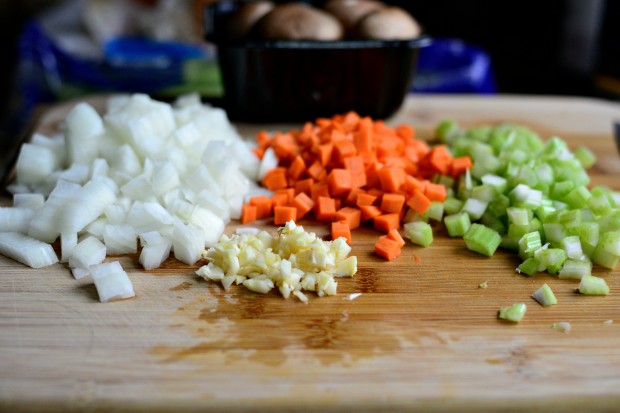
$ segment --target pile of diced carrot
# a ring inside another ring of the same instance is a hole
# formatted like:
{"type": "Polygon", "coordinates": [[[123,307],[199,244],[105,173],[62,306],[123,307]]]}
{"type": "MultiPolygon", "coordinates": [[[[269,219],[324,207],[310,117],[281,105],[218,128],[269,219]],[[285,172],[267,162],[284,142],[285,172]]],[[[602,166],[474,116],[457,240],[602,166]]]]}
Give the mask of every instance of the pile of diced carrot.
{"type": "Polygon", "coordinates": [[[331,238],[344,237],[351,243],[351,231],[365,223],[371,223],[375,229],[387,235],[380,237],[375,247],[378,255],[390,260],[399,255],[404,242],[398,231],[408,207],[422,215],[433,201],[443,202],[446,197],[446,187],[428,180],[438,174],[456,177],[472,166],[469,157],[453,157],[444,146],[430,147],[425,141],[414,139],[415,130],[406,124],[393,128],[380,121],[350,112],[330,118],[318,118],[315,123],[305,123],[302,129],[270,134],[265,131],[258,133],[255,152],[260,159],[268,148],[272,148],[279,161],[278,167],[268,171],[261,183],[275,194],[271,198],[263,195],[253,197],[243,206],[241,219],[243,224],[273,216],[274,225],[282,225],[291,220],[297,221],[311,214],[316,220],[331,223],[331,238]]]}

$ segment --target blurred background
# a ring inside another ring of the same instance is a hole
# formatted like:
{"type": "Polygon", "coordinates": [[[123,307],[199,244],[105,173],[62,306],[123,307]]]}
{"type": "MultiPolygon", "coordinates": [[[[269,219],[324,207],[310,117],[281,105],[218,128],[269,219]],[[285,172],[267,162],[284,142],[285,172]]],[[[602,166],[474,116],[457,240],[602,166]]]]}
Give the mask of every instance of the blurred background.
{"type": "MultiPolygon", "coordinates": [[[[0,0],[0,40],[5,62],[0,68],[0,151],[5,153],[8,142],[14,141],[40,104],[107,90],[140,90],[165,98],[196,89],[205,97],[216,97],[222,94],[220,79],[214,60],[214,49],[202,41],[201,10],[210,0],[0,0]]],[[[620,46],[619,37],[620,6],[619,2],[600,0],[522,0],[518,2],[500,2],[489,0],[447,0],[421,1],[389,0],[385,1],[407,9],[438,42],[421,54],[419,71],[411,90],[420,93],[485,93],[564,95],[586,96],[614,100],[620,99],[620,46]]]]}

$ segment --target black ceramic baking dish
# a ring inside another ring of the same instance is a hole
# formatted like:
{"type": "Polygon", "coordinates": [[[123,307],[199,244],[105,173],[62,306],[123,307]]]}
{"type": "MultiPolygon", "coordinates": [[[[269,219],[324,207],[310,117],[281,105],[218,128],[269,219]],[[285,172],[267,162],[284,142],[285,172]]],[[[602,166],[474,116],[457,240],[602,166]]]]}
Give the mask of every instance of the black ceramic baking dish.
{"type": "Polygon", "coordinates": [[[304,121],[354,110],[363,115],[375,118],[386,118],[395,112],[401,105],[413,79],[419,50],[432,42],[428,36],[401,41],[357,40],[322,41],[263,41],[259,40],[229,41],[224,34],[227,19],[242,3],[231,1],[220,1],[205,7],[205,25],[206,39],[217,46],[217,52],[225,93],[223,104],[230,117],[236,120],[257,122],[290,121],[304,121]]]}

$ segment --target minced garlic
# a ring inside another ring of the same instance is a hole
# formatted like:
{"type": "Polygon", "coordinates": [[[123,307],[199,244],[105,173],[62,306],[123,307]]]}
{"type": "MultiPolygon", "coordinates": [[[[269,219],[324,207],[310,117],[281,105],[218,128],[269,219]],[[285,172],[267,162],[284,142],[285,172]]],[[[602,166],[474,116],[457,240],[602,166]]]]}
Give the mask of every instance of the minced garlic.
{"type": "Polygon", "coordinates": [[[206,279],[221,282],[226,291],[233,284],[242,284],[251,291],[265,294],[276,286],[286,299],[292,294],[304,302],[308,301],[302,290],[313,291],[320,296],[336,294],[337,284],[334,277],[351,277],[357,272],[357,256],[348,256],[351,250],[344,237],[331,241],[324,241],[312,233],[304,231],[303,226],[298,226],[290,220],[285,226],[278,229],[278,236],[274,237],[266,232],[234,234],[230,237],[223,235],[216,245],[203,252],[203,259],[210,262],[197,270],[196,274],[206,279]]]}

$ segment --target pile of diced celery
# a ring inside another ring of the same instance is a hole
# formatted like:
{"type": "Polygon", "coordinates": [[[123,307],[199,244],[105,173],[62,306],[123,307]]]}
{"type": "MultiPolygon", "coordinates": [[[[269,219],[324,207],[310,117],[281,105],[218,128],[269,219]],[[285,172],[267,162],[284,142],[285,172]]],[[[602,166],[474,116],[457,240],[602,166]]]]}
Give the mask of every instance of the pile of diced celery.
{"type": "Polygon", "coordinates": [[[450,236],[463,237],[468,249],[490,257],[500,247],[517,252],[523,261],[516,271],[530,276],[544,271],[562,278],[583,280],[579,290],[587,294],[607,294],[609,290],[604,280],[591,275],[593,263],[613,270],[620,259],[620,193],[602,186],[588,187],[590,180],[586,170],[596,162],[595,154],[583,147],[571,152],[565,142],[556,136],[544,141],[534,132],[522,126],[510,124],[479,127],[463,130],[453,121],[447,120],[440,123],[436,130],[437,138],[447,145],[454,156],[471,156],[473,167],[456,181],[447,176],[439,176],[435,179],[449,187],[448,197],[443,204],[434,203],[425,214],[426,219],[443,220],[450,236]]]}

